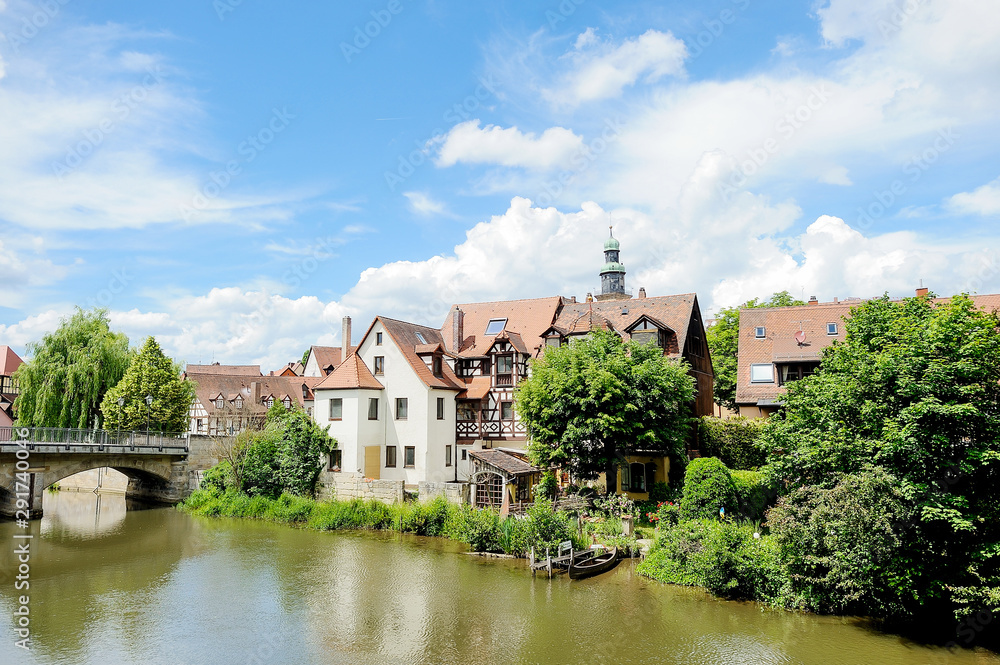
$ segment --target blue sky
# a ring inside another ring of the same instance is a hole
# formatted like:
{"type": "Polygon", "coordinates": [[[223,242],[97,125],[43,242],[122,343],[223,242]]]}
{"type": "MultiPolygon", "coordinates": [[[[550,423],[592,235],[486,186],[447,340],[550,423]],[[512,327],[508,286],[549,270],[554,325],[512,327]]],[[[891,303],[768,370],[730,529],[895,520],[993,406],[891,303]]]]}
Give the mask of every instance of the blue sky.
{"type": "Polygon", "coordinates": [[[922,281],[939,293],[1000,291],[998,127],[994,114],[1000,100],[1000,7],[963,0],[783,2],[551,2],[448,3],[439,1],[311,2],[292,8],[253,0],[170,3],[0,0],[0,341],[19,349],[55,326],[75,306],[105,305],[134,342],[152,333],[180,360],[284,364],[312,344],[339,344],[340,317],[351,314],[357,331],[377,313],[439,326],[451,302],[564,294],[581,296],[599,287],[600,246],[613,219],[631,287],[654,295],[695,291],[708,311],[783,289],[820,298],[908,294],[922,281]]]}

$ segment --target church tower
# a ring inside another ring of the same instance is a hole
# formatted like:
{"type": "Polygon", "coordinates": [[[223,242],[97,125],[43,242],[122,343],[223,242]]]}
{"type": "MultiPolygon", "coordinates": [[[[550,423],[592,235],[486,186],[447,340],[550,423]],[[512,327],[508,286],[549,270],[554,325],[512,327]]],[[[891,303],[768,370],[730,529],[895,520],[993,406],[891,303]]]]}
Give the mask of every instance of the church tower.
{"type": "Polygon", "coordinates": [[[625,267],[619,262],[620,245],[618,240],[614,238],[612,230],[609,238],[604,244],[605,263],[600,273],[601,279],[601,294],[595,299],[599,300],[608,300],[627,299],[631,297],[625,292],[625,267]]]}

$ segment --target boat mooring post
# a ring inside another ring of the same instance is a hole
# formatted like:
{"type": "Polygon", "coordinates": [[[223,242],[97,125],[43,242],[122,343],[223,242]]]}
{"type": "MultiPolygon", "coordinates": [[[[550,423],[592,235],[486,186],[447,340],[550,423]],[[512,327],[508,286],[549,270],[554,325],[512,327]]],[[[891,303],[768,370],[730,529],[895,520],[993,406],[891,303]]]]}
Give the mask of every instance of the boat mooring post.
{"type": "Polygon", "coordinates": [[[548,578],[551,579],[553,570],[552,563],[552,559],[550,553],[550,549],[547,547],[546,553],[547,557],[547,566],[548,578]]]}

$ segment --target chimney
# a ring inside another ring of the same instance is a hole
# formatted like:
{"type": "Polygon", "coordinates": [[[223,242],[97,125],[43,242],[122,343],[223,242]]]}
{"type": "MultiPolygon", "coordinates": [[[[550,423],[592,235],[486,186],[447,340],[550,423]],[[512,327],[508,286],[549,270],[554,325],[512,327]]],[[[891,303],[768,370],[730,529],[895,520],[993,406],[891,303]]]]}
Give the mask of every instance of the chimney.
{"type": "Polygon", "coordinates": [[[819,302],[816,296],[814,295],[812,296],[811,296],[808,302],[809,305],[815,305],[819,304],[819,302]]]}
{"type": "Polygon", "coordinates": [[[646,296],[646,291],[644,287],[640,287],[638,293],[638,299],[644,299],[648,296],[646,296]]]}
{"type": "Polygon", "coordinates": [[[574,294],[574,296],[571,296],[570,301],[572,303],[577,303],[577,298],[574,294]]]}
{"type": "Polygon", "coordinates": [[[592,293],[587,293],[586,300],[587,303],[591,303],[595,301],[594,300],[592,293]]]}
{"type": "Polygon", "coordinates": [[[839,302],[838,297],[834,297],[833,299],[833,303],[837,303],[839,302]]]}
{"type": "Polygon", "coordinates": [[[260,383],[255,381],[250,383],[250,397],[253,404],[259,404],[261,399],[261,387],[260,383]]]}
{"type": "Polygon", "coordinates": [[[453,311],[452,322],[452,351],[457,353],[461,350],[461,346],[464,340],[464,312],[456,305],[453,311]]]}
{"type": "Polygon", "coordinates": [[[342,347],[341,362],[345,361],[351,353],[351,317],[345,316],[342,320],[342,347]]]}
{"type": "Polygon", "coordinates": [[[929,291],[928,287],[924,287],[920,286],[922,287],[917,288],[915,292],[918,298],[927,296],[929,291]]]}

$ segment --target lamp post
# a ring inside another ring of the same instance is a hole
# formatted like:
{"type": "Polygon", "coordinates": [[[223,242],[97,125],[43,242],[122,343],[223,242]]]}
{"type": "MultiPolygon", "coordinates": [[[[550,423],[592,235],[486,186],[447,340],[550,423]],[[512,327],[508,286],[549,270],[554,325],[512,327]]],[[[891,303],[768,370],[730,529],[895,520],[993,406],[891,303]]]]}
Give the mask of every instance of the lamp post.
{"type": "Polygon", "coordinates": [[[149,445],[150,414],[150,408],[153,401],[153,397],[150,393],[146,395],[145,400],[147,407],[147,417],[146,440],[146,444],[149,445]]]}
{"type": "Polygon", "coordinates": [[[119,417],[117,430],[116,437],[116,443],[120,444],[121,440],[120,438],[121,426],[123,415],[123,408],[125,400],[124,397],[120,397],[116,400],[119,407],[119,417]]]}

